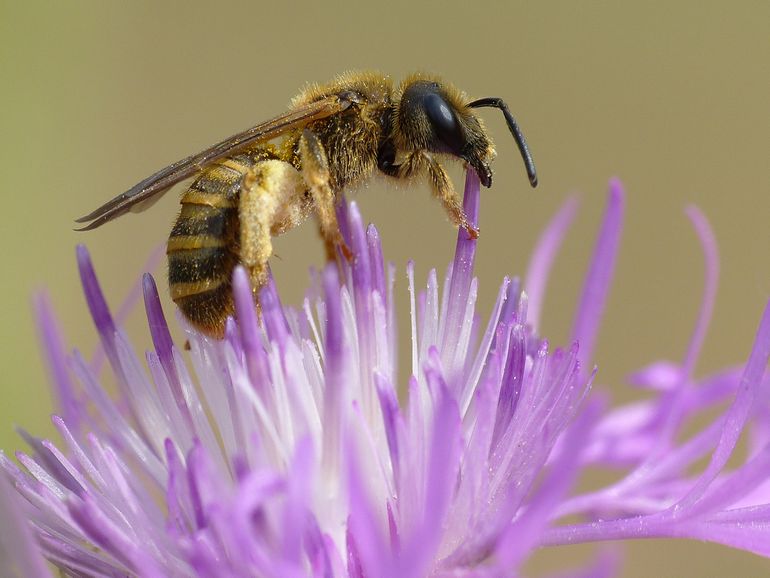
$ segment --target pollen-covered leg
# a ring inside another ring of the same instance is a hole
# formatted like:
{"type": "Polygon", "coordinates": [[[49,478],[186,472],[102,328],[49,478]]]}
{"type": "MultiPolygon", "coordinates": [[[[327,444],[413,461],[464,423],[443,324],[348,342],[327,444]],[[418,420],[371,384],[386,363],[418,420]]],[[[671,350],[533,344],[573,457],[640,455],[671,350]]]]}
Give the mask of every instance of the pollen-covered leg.
{"type": "Polygon", "coordinates": [[[335,209],[336,199],[330,184],[330,176],[327,157],[322,144],[316,136],[309,130],[305,128],[299,142],[299,150],[302,166],[302,175],[314,201],[319,221],[320,232],[326,246],[327,257],[334,258],[334,247],[338,247],[348,261],[352,260],[353,254],[345,242],[340,231],[335,209]]]}
{"type": "Polygon", "coordinates": [[[268,160],[257,163],[244,177],[239,199],[240,239],[240,260],[249,273],[252,286],[255,292],[265,285],[268,277],[267,262],[272,254],[272,236],[289,228],[301,221],[302,211],[296,208],[301,205],[304,188],[301,176],[291,164],[277,160],[268,160]]]}

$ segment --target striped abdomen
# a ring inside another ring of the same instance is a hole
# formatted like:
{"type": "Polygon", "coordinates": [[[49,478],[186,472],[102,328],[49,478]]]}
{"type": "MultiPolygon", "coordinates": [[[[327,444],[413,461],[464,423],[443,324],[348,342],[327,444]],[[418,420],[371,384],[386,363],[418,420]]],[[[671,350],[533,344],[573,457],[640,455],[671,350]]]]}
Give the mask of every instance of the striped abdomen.
{"type": "Polygon", "coordinates": [[[231,285],[232,272],[239,261],[238,253],[239,233],[238,200],[244,174],[258,161],[273,156],[269,152],[261,150],[227,159],[206,169],[192,184],[181,199],[181,212],[171,232],[167,247],[169,282],[171,297],[184,314],[197,328],[216,336],[223,336],[226,318],[234,313],[231,285]]]}

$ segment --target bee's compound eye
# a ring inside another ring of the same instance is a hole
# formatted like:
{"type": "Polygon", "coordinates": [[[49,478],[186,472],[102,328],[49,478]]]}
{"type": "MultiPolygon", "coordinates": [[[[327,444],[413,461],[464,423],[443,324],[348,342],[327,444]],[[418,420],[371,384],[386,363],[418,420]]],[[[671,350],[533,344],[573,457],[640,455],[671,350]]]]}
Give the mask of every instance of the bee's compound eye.
{"type": "Polygon", "coordinates": [[[431,123],[437,138],[452,152],[459,155],[463,149],[466,140],[455,113],[449,105],[439,93],[426,93],[423,98],[423,106],[426,114],[431,123]]]}

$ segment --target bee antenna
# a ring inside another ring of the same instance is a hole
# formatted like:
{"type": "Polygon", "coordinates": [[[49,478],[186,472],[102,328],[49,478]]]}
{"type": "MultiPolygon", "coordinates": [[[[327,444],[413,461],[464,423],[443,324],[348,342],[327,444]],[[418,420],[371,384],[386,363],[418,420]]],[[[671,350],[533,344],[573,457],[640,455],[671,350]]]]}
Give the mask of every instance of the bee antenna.
{"type": "Polygon", "coordinates": [[[470,108],[492,107],[500,109],[504,116],[509,129],[517,144],[524,162],[528,177],[532,187],[536,187],[538,182],[536,170],[529,148],[521,131],[510,111],[507,104],[500,98],[492,97],[488,97],[473,101],[467,105],[470,108]]]}

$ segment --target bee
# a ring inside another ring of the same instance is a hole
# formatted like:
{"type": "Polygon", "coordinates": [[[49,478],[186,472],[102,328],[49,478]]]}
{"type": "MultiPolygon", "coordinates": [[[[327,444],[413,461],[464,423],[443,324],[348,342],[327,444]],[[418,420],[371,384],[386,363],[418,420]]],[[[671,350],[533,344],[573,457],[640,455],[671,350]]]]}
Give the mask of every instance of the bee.
{"type": "Polygon", "coordinates": [[[132,210],[140,210],[180,181],[197,176],[181,198],[181,211],[171,231],[167,246],[168,276],[171,297],[189,321],[206,334],[221,338],[227,317],[235,313],[230,281],[235,267],[240,263],[248,271],[257,307],[259,290],[268,282],[272,238],[300,224],[314,212],[329,258],[339,254],[350,261],[353,257],[340,232],[335,207],[345,189],[359,185],[377,172],[402,181],[424,176],[454,224],[465,229],[471,238],[478,237],[478,230],[469,220],[440,160],[460,159],[475,171],[484,187],[492,186],[490,163],[495,154],[494,146],[474,109],[491,106],[500,109],[521,153],[531,186],[538,184],[535,167],[525,139],[502,98],[486,98],[470,101],[458,89],[434,76],[414,73],[395,87],[389,77],[375,72],[348,72],[325,84],[311,84],[292,100],[288,111],[158,171],[76,222],[85,224],[80,230],[92,230],[132,210]]]}

